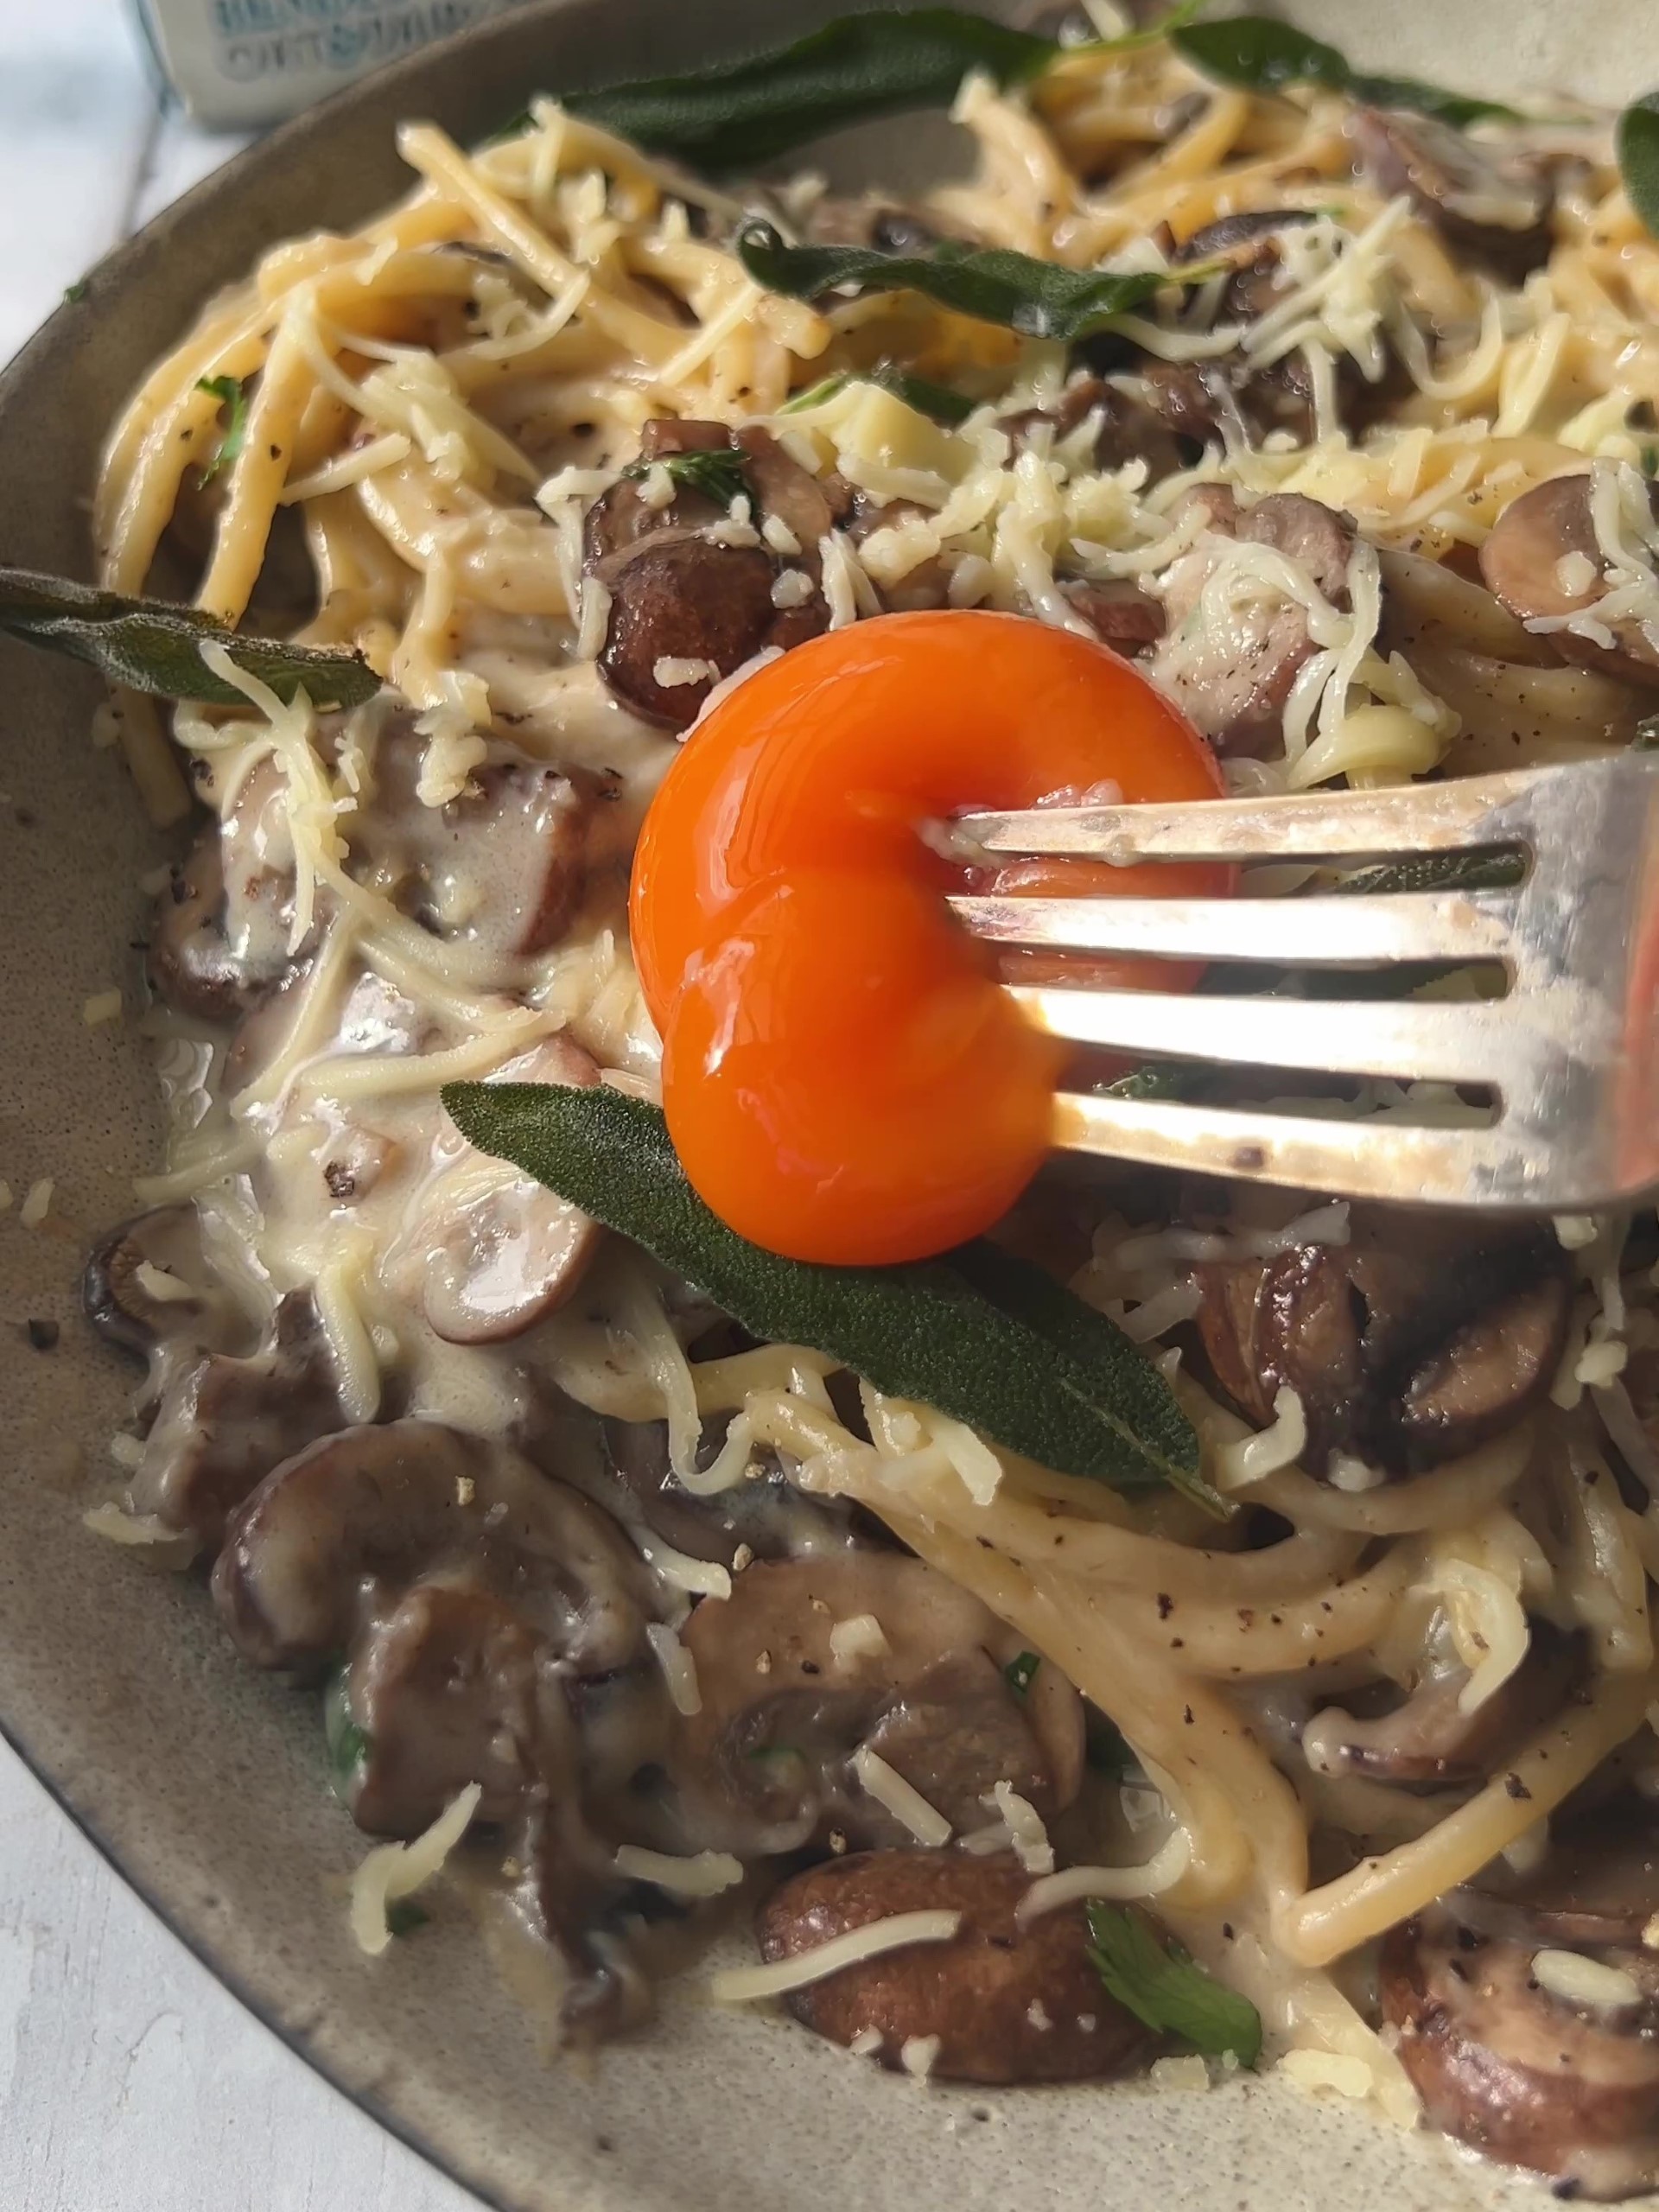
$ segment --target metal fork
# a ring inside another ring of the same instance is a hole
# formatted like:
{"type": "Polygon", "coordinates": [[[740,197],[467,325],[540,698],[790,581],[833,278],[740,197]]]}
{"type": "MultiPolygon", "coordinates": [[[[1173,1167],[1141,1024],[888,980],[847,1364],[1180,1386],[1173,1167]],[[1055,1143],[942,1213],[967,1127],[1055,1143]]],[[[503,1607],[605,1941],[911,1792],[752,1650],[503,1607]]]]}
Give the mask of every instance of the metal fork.
{"type": "Polygon", "coordinates": [[[1377,970],[1408,963],[1499,963],[1509,980],[1505,996],[1466,1001],[1185,995],[1154,990],[1014,988],[1032,1019],[1058,1036],[1117,1052],[1488,1089],[1497,1096],[1488,1127],[1433,1127],[1063,1090],[1056,1101],[1055,1145],[1157,1166],[1369,1198],[1575,1212],[1629,1198],[1659,1184],[1659,758],[1632,754],[1382,791],[1160,805],[1094,806],[964,817],[955,826],[992,855],[1067,855],[1110,861],[1312,860],[1356,862],[1518,846],[1527,868],[1513,888],[1211,899],[959,897],[951,903],[971,931],[996,944],[1178,959],[1377,970]]]}

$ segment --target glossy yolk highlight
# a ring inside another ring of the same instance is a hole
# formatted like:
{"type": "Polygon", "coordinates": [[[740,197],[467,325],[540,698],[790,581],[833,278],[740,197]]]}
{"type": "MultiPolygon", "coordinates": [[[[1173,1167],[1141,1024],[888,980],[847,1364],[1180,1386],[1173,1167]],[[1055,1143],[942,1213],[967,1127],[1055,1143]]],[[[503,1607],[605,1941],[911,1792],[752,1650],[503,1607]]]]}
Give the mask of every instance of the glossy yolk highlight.
{"type": "MultiPolygon", "coordinates": [[[[1037,1030],[999,984],[996,960],[950,916],[946,894],[988,885],[924,842],[920,827],[975,809],[1015,809],[1109,781],[1130,801],[1211,798],[1222,787],[1211,750],[1158,691],[1104,646],[1032,620],[984,612],[896,614],[861,622],[797,648],[746,681],[691,735],[650,809],[634,864],[632,940],[647,1002],[664,1040],[664,1103],[671,1134],[691,1182],[717,1215],[750,1240],[799,1259],[843,1263],[896,1262],[934,1254],[986,1229],[1006,1211],[1046,1154],[1054,1093],[1070,1049],[1037,1030]]],[[[1096,895],[1198,893],[1226,887],[1224,870],[1046,862],[999,872],[1003,887],[1096,895]]],[[[1090,960],[1079,982],[1129,981],[1176,988],[1193,973],[1090,960]]]]}

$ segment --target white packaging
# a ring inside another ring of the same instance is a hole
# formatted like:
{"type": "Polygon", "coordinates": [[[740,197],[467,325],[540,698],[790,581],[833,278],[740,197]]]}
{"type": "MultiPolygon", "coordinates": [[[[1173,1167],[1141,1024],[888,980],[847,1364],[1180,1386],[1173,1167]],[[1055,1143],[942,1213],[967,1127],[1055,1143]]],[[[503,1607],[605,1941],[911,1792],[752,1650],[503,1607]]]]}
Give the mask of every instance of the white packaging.
{"type": "Polygon", "coordinates": [[[162,73],[197,121],[217,127],[247,127],[275,122],[315,102],[378,65],[518,3],[518,0],[136,0],[139,20],[162,73]]]}

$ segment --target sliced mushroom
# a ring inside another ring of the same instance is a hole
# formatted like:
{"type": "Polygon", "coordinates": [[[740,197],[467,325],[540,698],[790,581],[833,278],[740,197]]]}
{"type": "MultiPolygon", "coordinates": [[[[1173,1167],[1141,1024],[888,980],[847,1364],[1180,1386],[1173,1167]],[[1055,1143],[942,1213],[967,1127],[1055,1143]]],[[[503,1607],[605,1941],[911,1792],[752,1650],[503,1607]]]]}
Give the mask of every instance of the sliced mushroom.
{"type": "Polygon", "coordinates": [[[200,1217],[192,1205],[164,1207],[130,1220],[107,1233],[90,1255],[82,1279],[83,1306],[88,1319],[106,1341],[148,1360],[163,1345],[182,1342],[221,1351],[236,1348],[251,1332],[227,1293],[215,1277],[202,1250],[200,1217]]]}
{"type": "Polygon", "coordinates": [[[640,457],[648,463],[679,450],[728,450],[742,454],[757,502],[764,510],[769,498],[804,550],[798,564],[815,585],[811,596],[798,605],[778,605],[772,595],[784,569],[764,544],[727,544],[704,533],[724,517],[715,502],[681,486],[667,507],[649,509],[639,484],[625,478],[598,501],[584,524],[584,563],[611,594],[607,628],[598,665],[611,692],[645,718],[678,729],[690,726],[713,687],[767,647],[787,649],[823,631],[829,618],[817,583],[817,546],[835,512],[824,489],[760,429],[735,437],[721,425],[662,420],[645,425],[640,457]]]}
{"type": "Polygon", "coordinates": [[[810,574],[817,575],[817,552],[821,541],[845,518],[852,500],[849,488],[839,478],[817,478],[793,459],[770,433],[753,424],[736,431],[734,441],[745,457],[747,478],[752,486],[758,512],[776,518],[789,531],[810,561],[810,574]]]}
{"type": "MultiPolygon", "coordinates": [[[[1174,564],[1163,591],[1169,630],[1147,668],[1197,727],[1223,753],[1257,752],[1282,735],[1283,713],[1296,677],[1316,649],[1302,602],[1269,592],[1243,596],[1231,606],[1227,621],[1207,622],[1205,595],[1222,557],[1214,547],[1201,543],[1174,564]]],[[[1272,494],[1242,512],[1201,489],[1213,533],[1274,549],[1301,570],[1333,607],[1349,606],[1348,568],[1357,537],[1351,518],[1300,494],[1272,494]]]]}
{"type": "MultiPolygon", "coordinates": [[[[678,1551],[731,1567],[741,1549],[755,1559],[785,1559],[848,1549],[855,1543],[852,1509],[843,1501],[810,1497],[794,1487],[772,1454],[756,1453],[756,1471],[726,1491],[702,1497],[688,1491],[677,1481],[670,1462],[666,1424],[607,1420],[604,1425],[607,1463],[616,1484],[600,1499],[626,1522],[638,1522],[678,1551]]],[[[710,1464],[727,1439],[728,1419],[705,1421],[698,1457],[701,1466],[710,1464]]]]}
{"type": "Polygon", "coordinates": [[[1051,425],[1056,435],[1066,435],[1093,415],[1098,417],[1093,452],[1097,468],[1116,470],[1135,461],[1144,461],[1152,483],[1190,464],[1202,447],[1203,436],[1185,435],[1161,410],[1096,376],[1086,375],[1070,383],[1053,406],[1027,410],[1000,418],[998,424],[1018,448],[1027,446],[1040,426],[1051,425]]]}
{"type": "MultiPolygon", "coordinates": [[[[930,611],[949,606],[951,572],[942,556],[936,555],[919,560],[902,575],[882,582],[879,588],[882,607],[887,612],[930,611]]],[[[853,544],[861,547],[878,531],[901,525],[907,518],[928,512],[915,502],[901,499],[882,501],[861,492],[855,498],[845,530],[853,544]]]]}
{"type": "Polygon", "coordinates": [[[1339,1707],[1325,1707],[1304,1726],[1300,1737],[1302,1753],[1315,1771],[1332,1775],[1350,1774],[1407,1789],[1439,1789],[1468,1784],[1485,1777],[1508,1752],[1559,1710],[1576,1671],[1579,1656],[1574,1643],[1535,1621],[1527,1655],[1515,1672],[1471,1711],[1463,1711],[1460,1700],[1471,1677],[1458,1664],[1427,1665],[1407,1696],[1382,1713],[1360,1718],[1339,1707]]]}
{"type": "Polygon", "coordinates": [[[1128,579],[1099,582],[1082,581],[1062,583],[1062,591],[1073,607],[1088,621],[1099,640],[1127,657],[1132,657],[1158,642],[1165,633],[1166,613],[1160,602],[1128,579]]]}
{"type": "MultiPolygon", "coordinates": [[[[390,1287],[421,1307],[434,1332],[454,1344],[499,1343],[521,1335],[572,1296],[601,1240],[602,1232],[590,1217],[518,1169],[467,1149],[457,1163],[442,1168],[413,1198],[404,1227],[386,1249],[382,1272],[390,1287]]],[[[490,1080],[594,1087],[601,1079],[595,1062],[562,1033],[493,1072],[490,1080]]]]}
{"type": "Polygon", "coordinates": [[[419,795],[426,743],[407,723],[386,731],[375,752],[372,789],[344,823],[353,874],[372,884],[435,936],[505,957],[528,957],[547,949],[563,936],[586,892],[597,804],[589,791],[560,770],[493,743],[461,796],[442,806],[427,805],[419,795]]]}
{"type": "Polygon", "coordinates": [[[335,1378],[308,1298],[296,1294],[282,1301],[269,1347],[243,1358],[215,1351],[175,1370],[167,1382],[130,1486],[132,1507],[216,1548],[227,1518],[272,1468],[320,1436],[338,1427],[342,1418],[335,1378]]]}
{"type": "Polygon", "coordinates": [[[906,1912],[954,1910],[962,1916],[954,1938],[883,1954],[792,1992],[786,2000],[798,2019],[843,2046],[873,2031],[880,2039],[871,2053],[890,2069],[901,2068],[906,2044],[938,2038],[930,2072],[937,2078],[993,2084],[1112,2078],[1135,2069],[1153,2048],[1149,2032],[1108,1993],[1089,1960],[1089,1934],[1082,1908],[1067,1906],[1019,1923],[1015,1912],[1031,1879],[1008,1858],[973,1859],[931,1850],[862,1853],[815,1866],[785,1882],[763,1906],[756,1926],[761,1953],[768,1962],[789,1959],[852,1931],[906,1912]]]}
{"type": "Polygon", "coordinates": [[[1286,283],[1281,248],[1285,232],[1313,223],[1317,219],[1313,210],[1288,208],[1238,212],[1204,226],[1187,238],[1173,257],[1177,264],[1203,264],[1230,271],[1218,310],[1219,321],[1255,321],[1274,305],[1286,283]]]}
{"type": "Polygon", "coordinates": [[[1310,1439],[1303,1463],[1313,1472],[1325,1471],[1333,1452],[1350,1452],[1395,1473],[1433,1465],[1471,1450],[1518,1420],[1548,1389],[1564,1344],[1570,1308],[1569,1269],[1554,1236],[1526,1230],[1500,1231],[1411,1209],[1354,1209],[1349,1245],[1298,1245],[1270,1260],[1201,1266],[1198,1331],[1215,1380],[1249,1420],[1268,1426],[1279,1389],[1292,1388],[1300,1397],[1310,1439]]]}
{"type": "Polygon", "coordinates": [[[1446,1900],[1460,1923],[1486,1937],[1567,1948],[1653,1948],[1643,1941],[1659,1910],[1659,1835],[1650,1808],[1615,1807],[1590,1813],[1558,1816],[1543,1863],[1527,1873],[1517,1873],[1499,1859],[1446,1900]]]}
{"type": "MultiPolygon", "coordinates": [[[[1479,552],[1481,572],[1498,601],[1522,623],[1578,615],[1603,633],[1600,639],[1570,627],[1551,627],[1547,633],[1548,643],[1567,658],[1644,688],[1659,688],[1659,648],[1639,618],[1630,615],[1604,625],[1596,611],[1613,587],[1592,508],[1598,480],[1594,472],[1554,477],[1515,499],[1502,512],[1479,552]]],[[[1659,486],[1644,486],[1650,511],[1659,519],[1659,486]]],[[[1651,560],[1643,553],[1643,566],[1651,572],[1651,560]]]]}
{"type": "Polygon", "coordinates": [[[932,214],[873,193],[857,198],[825,194],[815,203],[807,219],[804,234],[811,243],[873,247],[881,251],[910,255],[931,253],[950,232],[932,214]]]}
{"type": "Polygon", "coordinates": [[[1347,126],[1361,167],[1386,196],[1407,194],[1421,213],[1462,255],[1484,262],[1516,283],[1548,257],[1551,245],[1549,182],[1544,168],[1535,161],[1502,158],[1449,124],[1421,114],[1360,106],[1352,111],[1347,126]]]}
{"type": "Polygon", "coordinates": [[[342,1430],[275,1467],[232,1520],[213,1578],[215,1603],[237,1648],[257,1666],[315,1673],[352,1642],[379,1606],[395,1602],[418,1580],[429,1576],[509,1597],[520,1618],[577,1672],[603,1672],[631,1662],[641,1648],[646,1597],[645,1573],[619,1529],[590,1503],[503,1445],[424,1421],[408,1421],[342,1430]]]}
{"type": "Polygon", "coordinates": [[[730,1599],[698,1607],[682,1635],[696,1669],[702,1709],[687,1721],[674,1766],[696,1828],[750,1852],[788,1850],[836,1832],[875,1844],[907,1840],[906,1827],[857,1783],[850,1756],[866,1740],[957,1828],[983,1827],[988,1817],[982,1801],[1005,1781],[1046,1811],[1056,1809],[1080,1770],[1081,1704],[1025,1707],[1001,1669],[1016,1656],[1017,1641],[972,1597],[916,1560],[889,1553],[863,1552],[842,1557],[757,1563],[735,1578],[730,1599]],[[868,1616],[879,1625],[880,1642],[836,1649],[836,1624],[868,1616]]]}
{"type": "Polygon", "coordinates": [[[1382,1949],[1380,1980],[1383,2018],[1398,2031],[1397,2054],[1435,2126],[1490,2155],[1560,2179],[1564,2192],[1607,2197],[1632,2194],[1659,2179],[1659,1961],[1647,1953],[1619,1950],[1586,1966],[1615,1970],[1604,1982],[1610,1993],[1636,1991],[1637,2003],[1605,2005],[1571,2001],[1541,1985],[1535,1972],[1535,1944],[1485,1940],[1442,1910],[1392,1930],[1382,1949]]]}

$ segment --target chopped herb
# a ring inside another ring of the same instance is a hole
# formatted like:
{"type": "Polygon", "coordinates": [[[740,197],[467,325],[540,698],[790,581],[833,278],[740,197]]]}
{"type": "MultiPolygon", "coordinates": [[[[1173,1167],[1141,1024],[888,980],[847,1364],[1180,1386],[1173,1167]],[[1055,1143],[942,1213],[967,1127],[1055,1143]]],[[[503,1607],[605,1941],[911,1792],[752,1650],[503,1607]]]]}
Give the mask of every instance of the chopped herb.
{"type": "Polygon", "coordinates": [[[227,375],[198,380],[196,389],[217,398],[228,413],[227,422],[213,459],[198,473],[198,487],[205,487],[220,471],[232,466],[245,448],[248,425],[248,401],[245,385],[227,375]]]}
{"type": "Polygon", "coordinates": [[[219,626],[198,610],[151,600],[128,598],[63,579],[19,569],[0,568],[0,629],[32,644],[88,662],[113,683],[162,696],[245,706],[245,696],[207,666],[200,652],[204,643],[221,645],[242,671],[266,683],[286,702],[302,688],[315,704],[348,708],[362,703],[380,690],[379,679],[362,656],[239,635],[219,626]]]}
{"type": "Polygon", "coordinates": [[[1659,476],[1659,446],[1646,444],[1641,448],[1639,454],[1639,464],[1642,473],[1650,480],[1659,476]]]}
{"type": "Polygon", "coordinates": [[[1199,1095],[1213,1082],[1214,1071],[1196,1063],[1171,1061],[1143,1064],[1123,1075],[1095,1087],[1093,1096],[1134,1101],[1187,1100],[1199,1095]]]}
{"type": "Polygon", "coordinates": [[[979,1244],[963,1247],[940,1261],[888,1268],[826,1267],[786,1259],[741,1238],[715,1216],[689,1185],[658,1109],[605,1088],[584,1091],[556,1085],[459,1084],[445,1087],[442,1102],[465,1135],[482,1150],[506,1159],[697,1285],[729,1316],[762,1340],[807,1344],[827,1352],[885,1392],[927,1402],[1046,1466],[1134,1489],[1164,1482],[1217,1504],[1200,1477],[1198,1438],[1160,1375],[1106,1318],[1026,1264],[979,1244]]]}
{"type": "Polygon", "coordinates": [[[656,464],[637,462],[623,472],[630,480],[643,480],[652,465],[662,466],[677,486],[702,495],[724,509],[729,509],[734,499],[751,493],[741,453],[728,448],[670,454],[656,464]]]}
{"type": "Polygon", "coordinates": [[[1175,2036],[1205,2056],[1234,2054],[1242,2067],[1254,2067],[1261,2055],[1261,2016],[1249,2000],[1204,1972],[1179,1945],[1160,1935],[1143,1913],[1093,1901],[1086,1910],[1092,1942],[1089,1955],[1108,1992],[1154,2031],[1175,2036]]]}
{"type": "Polygon", "coordinates": [[[1643,95],[1623,112],[1616,127],[1615,144],[1620,175],[1633,210],[1650,235],[1659,238],[1659,91],[1643,95]]]}
{"type": "Polygon", "coordinates": [[[385,1906],[385,1922],[390,1935],[394,1938],[404,1937],[429,1924],[430,1914],[413,1899],[405,1897],[390,1901],[385,1906]]]}
{"type": "Polygon", "coordinates": [[[1040,74],[1064,51],[1055,41],[972,14],[943,7],[859,14],[838,19],[785,46],[687,73],[569,94],[563,103],[570,113],[608,129],[650,151],[673,156],[709,172],[754,168],[830,130],[879,116],[926,108],[948,108],[969,71],[987,72],[1003,88],[1025,83],[1040,74]]]}
{"type": "Polygon", "coordinates": [[[795,414],[826,404],[845,389],[853,379],[849,372],[843,372],[828,376],[791,397],[779,411],[782,414],[795,414]]]}
{"type": "Polygon", "coordinates": [[[1498,102],[1447,92],[1417,79],[1368,74],[1355,70],[1339,50],[1275,19],[1246,14],[1211,23],[1178,25],[1170,35],[1177,51],[1203,74],[1255,92],[1275,92],[1300,85],[1340,92],[1364,105],[1413,110],[1459,128],[1484,119],[1522,120],[1517,111],[1498,102]]]}
{"type": "Polygon", "coordinates": [[[1028,337],[1072,342],[1098,331],[1116,317],[1144,304],[1164,287],[1201,281],[1212,272],[1200,264],[1168,272],[1075,270],[1005,248],[972,249],[957,241],[944,241],[928,255],[900,255],[859,246],[788,245],[772,225],[753,217],[737,232],[736,249],[748,273],[768,289],[809,301],[849,288],[859,296],[912,289],[941,306],[1028,337]]]}
{"type": "Polygon", "coordinates": [[[1021,1652],[1003,1668],[1003,1672],[1011,1689],[1018,1695],[1024,1698],[1041,1663],[1039,1654],[1028,1650],[1021,1652]]]}
{"type": "Polygon", "coordinates": [[[65,288],[62,296],[66,303],[81,303],[87,298],[90,291],[90,279],[83,277],[65,288]]]}
{"type": "Polygon", "coordinates": [[[1522,882],[1527,868],[1522,855],[1512,849],[1495,849],[1421,856],[1412,860],[1368,868],[1328,887],[1335,894],[1420,893],[1447,890],[1476,890],[1509,887],[1522,882]]]}
{"type": "Polygon", "coordinates": [[[349,1807],[371,1748],[369,1737],[353,1718],[350,1708],[348,1669],[342,1665],[329,1679],[323,1694],[323,1720],[331,1784],[337,1797],[349,1807]]]}

